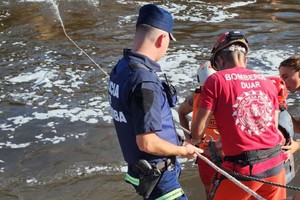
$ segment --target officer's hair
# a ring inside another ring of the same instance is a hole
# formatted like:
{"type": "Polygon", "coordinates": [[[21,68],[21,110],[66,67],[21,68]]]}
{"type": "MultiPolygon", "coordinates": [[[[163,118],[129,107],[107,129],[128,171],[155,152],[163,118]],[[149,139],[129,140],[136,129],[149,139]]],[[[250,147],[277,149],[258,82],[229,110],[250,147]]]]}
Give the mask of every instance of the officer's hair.
{"type": "Polygon", "coordinates": [[[146,24],[139,24],[136,28],[135,38],[139,40],[141,40],[146,39],[146,38],[150,40],[155,41],[155,40],[157,36],[161,31],[161,30],[146,24]]]}
{"type": "Polygon", "coordinates": [[[140,33],[138,34],[143,34],[143,33],[145,34],[152,31],[156,29],[156,28],[153,27],[149,25],[145,24],[140,24],[136,26],[136,32],[140,33]]]}

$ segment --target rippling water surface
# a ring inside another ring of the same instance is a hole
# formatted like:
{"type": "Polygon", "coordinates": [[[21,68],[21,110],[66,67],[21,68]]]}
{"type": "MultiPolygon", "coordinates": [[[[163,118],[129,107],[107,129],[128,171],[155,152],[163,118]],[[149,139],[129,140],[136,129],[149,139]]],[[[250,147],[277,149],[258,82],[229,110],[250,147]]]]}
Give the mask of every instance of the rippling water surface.
{"type": "MultiPolygon", "coordinates": [[[[122,55],[122,48],[131,48],[138,8],[148,1],[102,0],[79,1],[75,0],[35,0],[2,0],[0,4],[0,70],[0,199],[7,200],[13,199],[62,200],[87,199],[91,200],[102,199],[139,199],[130,186],[123,182],[123,173],[126,169],[117,140],[109,112],[106,94],[107,82],[107,74],[122,55]],[[60,19],[65,27],[66,32],[75,44],[64,33],[60,19]]],[[[166,74],[178,89],[180,103],[196,84],[195,74],[198,66],[209,58],[211,49],[217,37],[224,31],[235,29],[244,31],[248,37],[251,51],[248,62],[249,67],[266,75],[278,75],[277,67],[283,59],[300,52],[300,17],[299,0],[223,1],[174,0],[170,1],[151,1],[169,10],[175,18],[174,34],[179,42],[171,43],[168,54],[160,61],[166,74]]],[[[193,162],[181,159],[184,169],[180,180],[190,199],[200,199],[204,193],[197,174],[197,169],[193,162]]],[[[289,109],[295,115],[299,116],[299,94],[294,94],[289,96],[289,109]]],[[[299,174],[290,184],[300,187],[299,174]]],[[[299,152],[296,156],[296,163],[299,163],[299,152]]],[[[289,190],[289,197],[295,192],[289,190]]]]}

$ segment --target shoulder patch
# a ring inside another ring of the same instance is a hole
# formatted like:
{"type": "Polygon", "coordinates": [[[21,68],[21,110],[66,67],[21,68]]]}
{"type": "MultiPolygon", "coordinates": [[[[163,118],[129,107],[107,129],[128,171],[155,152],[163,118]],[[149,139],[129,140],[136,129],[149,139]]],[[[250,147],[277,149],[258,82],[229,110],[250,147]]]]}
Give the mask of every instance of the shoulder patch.
{"type": "Polygon", "coordinates": [[[154,99],[154,91],[149,89],[144,88],[140,88],[142,89],[139,89],[135,92],[134,93],[133,98],[135,102],[141,110],[146,113],[147,112],[151,109],[154,99]]]}

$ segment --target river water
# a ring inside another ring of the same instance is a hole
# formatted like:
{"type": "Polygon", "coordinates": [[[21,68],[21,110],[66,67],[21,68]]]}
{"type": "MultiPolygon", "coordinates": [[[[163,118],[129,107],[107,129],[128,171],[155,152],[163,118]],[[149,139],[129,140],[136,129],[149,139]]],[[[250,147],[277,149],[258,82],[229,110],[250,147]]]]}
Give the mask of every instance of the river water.
{"type": "MultiPolygon", "coordinates": [[[[0,0],[0,70],[0,200],[96,200],[140,199],[129,185],[123,182],[123,178],[126,166],[123,160],[109,112],[106,91],[108,79],[107,75],[122,54],[122,48],[131,48],[138,8],[148,1],[114,0],[88,0],[84,1],[74,0],[0,0]],[[60,19],[61,19],[70,38],[64,33],[60,19]]],[[[196,84],[195,74],[198,66],[209,58],[211,49],[218,36],[225,31],[236,29],[246,32],[250,44],[249,67],[266,75],[278,75],[278,65],[283,59],[300,52],[300,13],[299,0],[250,0],[246,1],[214,0],[182,0],[169,1],[151,1],[168,9],[175,18],[174,34],[178,42],[170,44],[169,52],[160,62],[164,71],[178,90],[180,103],[196,84]]],[[[180,180],[185,191],[192,200],[203,199],[204,190],[199,180],[196,166],[192,160],[179,159],[184,167],[180,180]]],[[[299,94],[291,94],[288,101],[290,112],[299,117],[300,99],[299,94]]],[[[300,177],[299,172],[290,185],[300,187],[300,177]]],[[[300,156],[297,152],[296,157],[297,171],[300,156]]],[[[296,192],[288,190],[289,198],[296,192]]],[[[173,117],[178,120],[176,109],[173,117]]]]}

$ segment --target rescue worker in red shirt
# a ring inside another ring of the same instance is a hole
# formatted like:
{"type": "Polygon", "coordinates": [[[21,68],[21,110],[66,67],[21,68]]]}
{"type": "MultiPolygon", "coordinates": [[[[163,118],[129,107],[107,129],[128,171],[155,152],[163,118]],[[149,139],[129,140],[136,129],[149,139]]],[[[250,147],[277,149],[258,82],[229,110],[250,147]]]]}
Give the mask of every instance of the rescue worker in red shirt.
{"type": "MultiPolygon", "coordinates": [[[[277,93],[273,83],[261,74],[247,68],[247,54],[249,50],[248,42],[244,34],[238,31],[231,31],[223,34],[219,37],[212,51],[211,62],[212,66],[217,72],[208,77],[202,89],[201,97],[196,118],[191,128],[191,132],[193,139],[198,140],[203,137],[206,128],[212,115],[215,115],[216,123],[221,137],[222,147],[224,158],[222,164],[222,168],[232,173],[234,172],[243,175],[251,176],[279,184],[285,184],[286,180],[285,172],[283,164],[287,157],[281,149],[283,137],[278,128],[278,117],[279,111],[277,93]]],[[[233,200],[248,200],[252,196],[223,175],[218,174],[217,178],[212,186],[210,194],[210,198],[216,200],[228,197],[233,200]]],[[[286,199],[286,189],[272,185],[250,180],[239,180],[250,189],[265,199],[271,200],[286,199]]]]}
{"type": "MultiPolygon", "coordinates": [[[[199,83],[199,87],[196,88],[191,95],[187,96],[184,102],[180,104],[178,111],[179,118],[181,126],[186,130],[190,130],[190,125],[189,114],[192,113],[192,124],[194,120],[197,113],[197,108],[199,104],[199,100],[201,97],[201,93],[202,87],[207,78],[212,74],[216,72],[211,66],[209,60],[207,62],[200,66],[197,71],[197,79],[199,83]]],[[[217,164],[221,164],[221,155],[222,155],[220,143],[220,136],[217,130],[215,120],[213,114],[210,122],[205,132],[205,136],[201,140],[200,142],[196,142],[196,146],[204,150],[203,156],[207,157],[208,159],[212,160],[217,164]],[[211,155],[210,145],[215,145],[216,150],[218,154],[214,155],[215,161],[211,155]]],[[[198,166],[198,170],[201,181],[204,185],[207,197],[210,187],[211,182],[217,171],[211,167],[211,166],[201,159],[197,158],[196,162],[198,166]]],[[[190,143],[194,143],[190,139],[190,132],[184,130],[186,140],[190,143]]]]}

